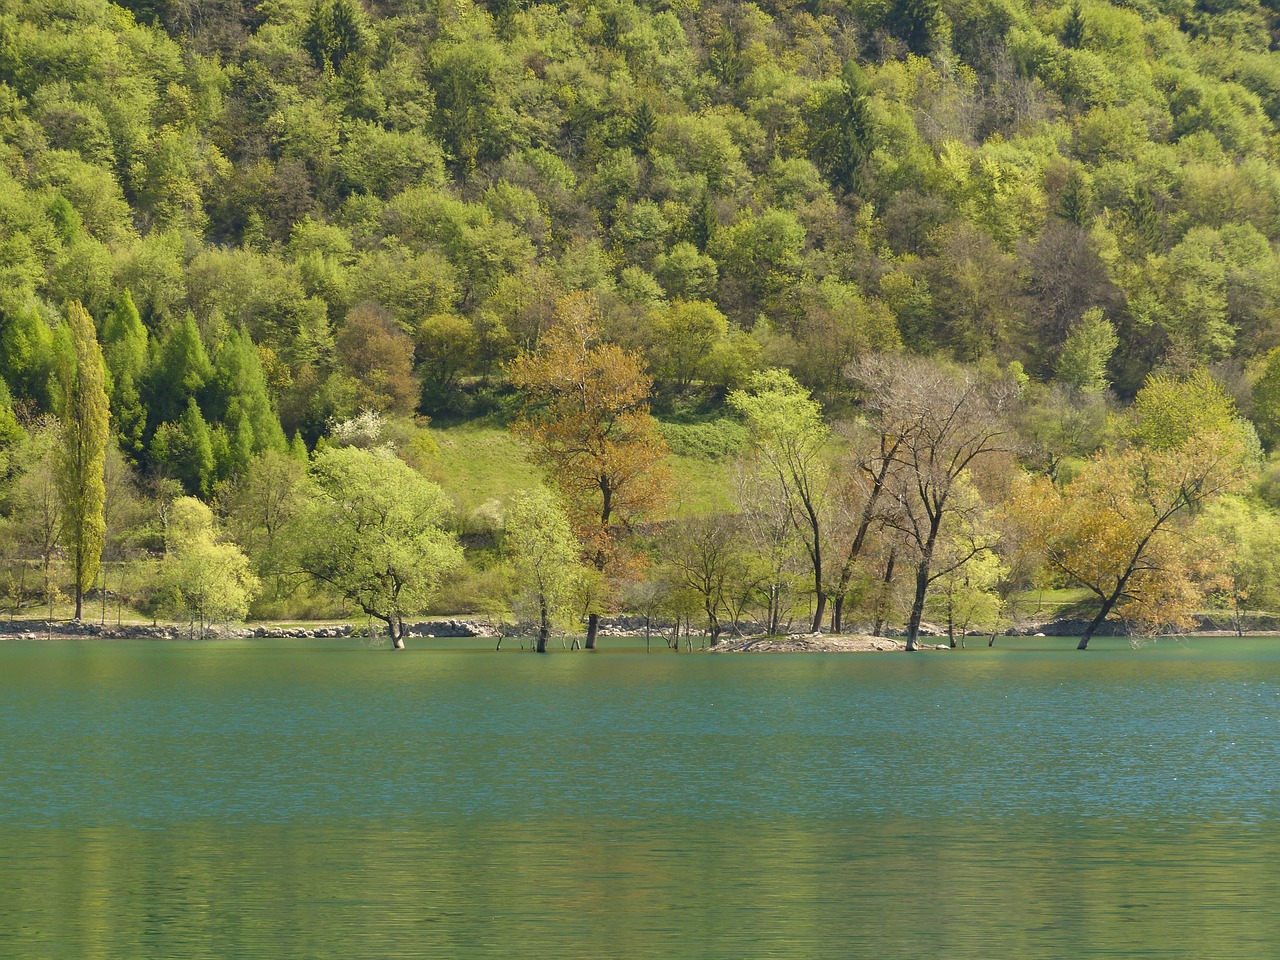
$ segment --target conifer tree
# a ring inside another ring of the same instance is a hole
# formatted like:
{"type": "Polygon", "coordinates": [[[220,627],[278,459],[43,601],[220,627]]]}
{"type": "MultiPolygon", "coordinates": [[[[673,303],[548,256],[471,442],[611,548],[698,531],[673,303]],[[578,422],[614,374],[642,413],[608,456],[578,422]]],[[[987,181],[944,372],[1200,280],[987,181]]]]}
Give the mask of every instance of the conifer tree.
{"type": "Polygon", "coordinates": [[[149,449],[150,461],[180,481],[188,494],[207,496],[211,491],[215,475],[216,464],[213,435],[194,398],[190,398],[179,420],[162,424],[156,431],[149,449]]]}
{"type": "Polygon", "coordinates": [[[854,190],[860,170],[870,151],[871,127],[867,103],[870,87],[864,71],[851,59],[843,69],[840,84],[817,103],[810,120],[810,154],[815,164],[835,183],[847,190],[854,190]]]}
{"type": "Polygon", "coordinates": [[[144,449],[146,414],[138,386],[147,365],[148,333],[127,289],[103,325],[102,346],[105,364],[110,375],[110,405],[118,444],[128,457],[136,463],[144,449]]]}
{"type": "Polygon", "coordinates": [[[161,347],[146,375],[147,387],[144,394],[147,404],[149,427],[153,434],[161,424],[175,423],[183,416],[191,399],[199,397],[214,372],[193,315],[188,313],[182,322],[175,326],[161,347]]]}
{"type": "Polygon", "coordinates": [[[49,383],[53,367],[53,331],[33,302],[20,309],[6,313],[0,326],[0,374],[6,378],[15,395],[33,400],[46,411],[51,409],[49,383]]]}
{"type": "Polygon", "coordinates": [[[230,473],[237,473],[247,465],[252,456],[267,450],[284,451],[287,442],[273,406],[257,350],[248,334],[240,329],[226,337],[217,349],[212,378],[206,386],[204,411],[210,421],[222,423],[228,432],[232,454],[230,473]]]}
{"type": "Polygon", "coordinates": [[[1079,49],[1083,44],[1085,37],[1085,22],[1081,5],[1079,0],[1073,0],[1068,12],[1068,17],[1063,28],[1062,37],[1062,45],[1070,49],[1079,49]]]}
{"type": "Polygon", "coordinates": [[[640,154],[647,155],[653,142],[657,129],[657,116],[647,101],[641,100],[632,115],[629,133],[629,142],[640,154]]]}

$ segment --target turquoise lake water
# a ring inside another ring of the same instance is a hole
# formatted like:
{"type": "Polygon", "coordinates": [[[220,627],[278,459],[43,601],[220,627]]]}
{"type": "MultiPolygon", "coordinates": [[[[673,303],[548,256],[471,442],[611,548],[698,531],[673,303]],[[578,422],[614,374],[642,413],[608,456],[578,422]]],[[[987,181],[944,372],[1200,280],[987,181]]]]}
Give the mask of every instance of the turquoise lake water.
{"type": "Polygon", "coordinates": [[[0,958],[418,958],[1064,957],[1274,958],[1280,936],[1280,639],[1199,639],[1138,646],[1101,638],[1080,654],[1070,640],[1023,638],[957,652],[849,655],[693,655],[628,648],[540,656],[430,640],[398,655],[352,641],[0,642],[0,958]]]}

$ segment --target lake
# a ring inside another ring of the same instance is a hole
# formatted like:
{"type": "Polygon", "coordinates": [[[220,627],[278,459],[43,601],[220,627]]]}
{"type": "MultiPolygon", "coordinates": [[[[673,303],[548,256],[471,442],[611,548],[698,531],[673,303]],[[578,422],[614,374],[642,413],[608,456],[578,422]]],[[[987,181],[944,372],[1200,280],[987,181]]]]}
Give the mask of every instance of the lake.
{"type": "Polygon", "coordinates": [[[702,958],[1275,957],[1280,920],[1280,639],[1195,639],[1138,646],[1099,637],[1081,654],[1070,639],[1000,639],[996,648],[918,654],[674,655],[602,639],[605,650],[537,656],[459,641],[420,641],[400,655],[351,641],[0,642],[0,956],[19,958],[702,958]]]}

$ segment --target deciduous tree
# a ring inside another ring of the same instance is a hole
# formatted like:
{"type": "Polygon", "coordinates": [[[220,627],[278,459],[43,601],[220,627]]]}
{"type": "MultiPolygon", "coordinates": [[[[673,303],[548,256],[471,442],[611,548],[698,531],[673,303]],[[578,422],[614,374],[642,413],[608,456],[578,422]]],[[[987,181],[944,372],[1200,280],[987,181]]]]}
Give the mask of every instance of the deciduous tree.
{"type": "Polygon", "coordinates": [[[253,459],[244,473],[221,487],[218,496],[218,507],[235,542],[247,551],[260,578],[271,578],[277,597],[281,591],[281,578],[292,570],[292,558],[303,533],[301,520],[311,493],[305,455],[301,458],[269,449],[253,459]]]}
{"type": "Polygon", "coordinates": [[[731,392],[727,402],[744,416],[752,433],[753,444],[760,470],[784,492],[790,521],[803,541],[811,570],[815,601],[811,630],[818,633],[825,617],[824,553],[825,547],[824,516],[829,478],[826,449],[832,434],[823,420],[820,405],[785,371],[774,369],[757,373],[750,378],[747,389],[731,392]]]}
{"type": "Polygon", "coordinates": [[[463,555],[454,537],[443,528],[450,506],[441,490],[387,451],[369,451],[348,447],[322,449],[314,458],[311,471],[317,493],[309,508],[308,531],[300,545],[299,568],[361,608],[366,614],[384,622],[395,649],[404,648],[405,616],[421,609],[432,599],[444,575],[459,564],[463,555]]]}
{"type": "Polygon", "coordinates": [[[543,654],[553,630],[562,629],[573,621],[577,606],[576,597],[581,578],[577,543],[566,515],[553,496],[545,491],[527,491],[513,499],[506,523],[504,546],[511,559],[518,594],[516,607],[527,606],[535,615],[538,629],[535,651],[543,654]]]}
{"type": "Polygon", "coordinates": [[[409,337],[393,323],[389,315],[374,305],[362,304],[351,311],[337,337],[337,352],[344,369],[355,380],[359,405],[363,408],[384,412],[412,413],[417,403],[418,389],[412,374],[413,344],[409,337]]]}
{"type": "Polygon", "coordinates": [[[751,569],[741,526],[735,516],[711,515],[681,519],[663,534],[661,549],[666,573],[674,589],[690,591],[701,603],[712,647],[718,644],[726,619],[733,624],[742,605],[741,599],[751,588],[751,569]]]}
{"type": "Polygon", "coordinates": [[[1229,611],[1237,634],[1243,634],[1246,610],[1275,610],[1280,604],[1280,519],[1275,512],[1238,496],[1224,496],[1209,505],[1197,522],[1197,529],[1217,548],[1212,557],[1213,578],[1207,586],[1210,603],[1215,607],[1229,611]]]}
{"type": "Polygon", "coordinates": [[[204,503],[192,497],[180,497],[175,500],[166,513],[165,556],[161,563],[157,596],[161,609],[172,617],[188,622],[192,636],[204,637],[210,625],[243,619],[259,586],[259,580],[252,572],[249,560],[236,545],[222,540],[216,530],[212,510],[204,503]]]}
{"type": "MultiPolygon", "coordinates": [[[[623,538],[635,521],[653,515],[665,501],[669,477],[664,461],[667,448],[648,409],[652,383],[637,356],[599,339],[597,305],[589,293],[578,293],[561,300],[556,324],[545,334],[538,353],[522,352],[510,367],[512,383],[525,394],[527,406],[516,430],[532,447],[534,459],[558,489],[581,544],[584,558],[602,574],[621,566],[626,554],[623,538]]],[[[585,647],[595,648],[598,613],[589,613],[585,647]]]]}
{"type": "Polygon", "coordinates": [[[1153,374],[1138,396],[1127,423],[1127,446],[1097,454],[1073,481],[1060,489],[1045,479],[1028,481],[1016,495],[1012,513],[1023,521],[1051,571],[1090,590],[1100,605],[1077,645],[1082,651],[1112,611],[1156,625],[1185,623],[1186,613],[1196,600],[1184,543],[1176,534],[1187,517],[1215,498],[1244,484],[1258,460],[1257,438],[1248,426],[1235,418],[1234,404],[1221,387],[1204,372],[1185,378],[1153,374]]]}
{"type": "Polygon", "coordinates": [[[939,578],[990,547],[990,543],[974,538],[968,545],[968,555],[960,550],[944,559],[936,555],[945,524],[976,508],[967,498],[958,495],[969,471],[1010,443],[1010,432],[1004,418],[1011,399],[1011,385],[1005,381],[987,381],[968,371],[951,368],[935,362],[903,358],[895,369],[894,388],[883,393],[883,402],[875,403],[878,428],[885,436],[902,438],[895,456],[900,468],[895,492],[896,508],[885,520],[896,532],[915,569],[915,588],[907,628],[907,650],[915,650],[929,587],[939,578]]]}

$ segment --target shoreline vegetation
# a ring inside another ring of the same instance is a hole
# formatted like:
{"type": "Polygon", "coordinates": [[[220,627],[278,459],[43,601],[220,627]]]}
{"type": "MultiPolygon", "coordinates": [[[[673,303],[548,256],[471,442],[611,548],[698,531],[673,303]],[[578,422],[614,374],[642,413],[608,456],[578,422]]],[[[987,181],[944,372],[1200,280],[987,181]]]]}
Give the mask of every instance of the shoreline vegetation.
{"type": "Polygon", "coordinates": [[[1067,615],[1080,620],[1079,650],[1096,634],[1178,634],[1215,609],[1240,633],[1245,612],[1280,608],[1280,9],[1252,0],[1213,10],[1075,0],[988,5],[928,0],[674,4],[422,4],[336,0],[183,4],[167,0],[8,0],[0,31],[0,609],[89,619],[107,604],[203,637],[209,624],[357,618],[404,646],[414,618],[466,611],[507,630],[534,630],[537,649],[577,632],[587,650],[622,611],[704,632],[709,646],[742,632],[903,635],[908,647],[1067,615]]]}

